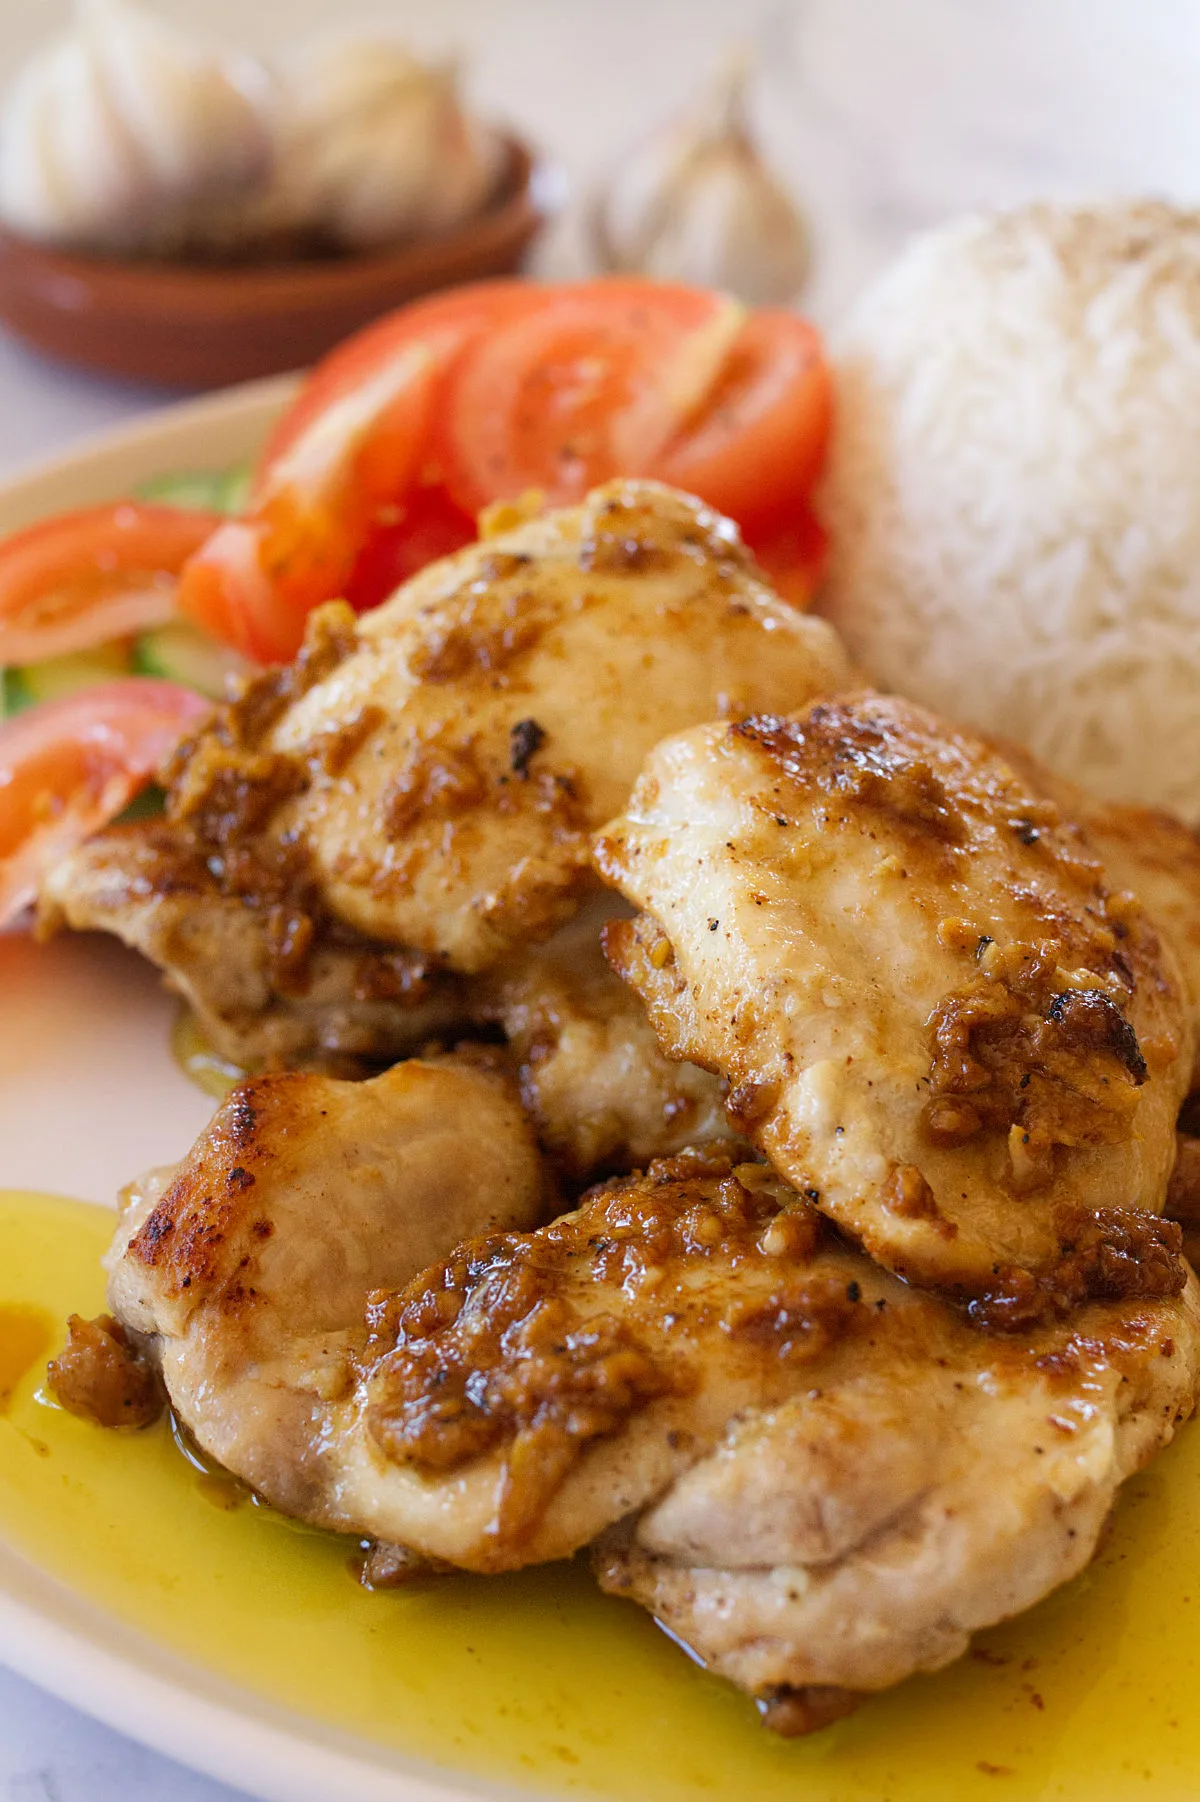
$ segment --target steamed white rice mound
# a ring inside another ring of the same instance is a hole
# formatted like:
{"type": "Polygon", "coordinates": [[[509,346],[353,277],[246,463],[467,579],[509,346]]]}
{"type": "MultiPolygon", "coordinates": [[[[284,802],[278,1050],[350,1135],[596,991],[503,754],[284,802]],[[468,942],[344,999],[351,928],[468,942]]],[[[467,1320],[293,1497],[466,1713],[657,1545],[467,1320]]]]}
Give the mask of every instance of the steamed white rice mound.
{"type": "Polygon", "coordinates": [[[1200,820],[1200,215],[1155,203],[1124,203],[1083,210],[1039,204],[1006,216],[968,219],[920,238],[862,299],[836,349],[838,413],[823,511],[832,536],[832,570],[823,607],[876,681],[956,717],[1021,740],[1050,764],[1101,794],[1164,806],[1200,820]]]}

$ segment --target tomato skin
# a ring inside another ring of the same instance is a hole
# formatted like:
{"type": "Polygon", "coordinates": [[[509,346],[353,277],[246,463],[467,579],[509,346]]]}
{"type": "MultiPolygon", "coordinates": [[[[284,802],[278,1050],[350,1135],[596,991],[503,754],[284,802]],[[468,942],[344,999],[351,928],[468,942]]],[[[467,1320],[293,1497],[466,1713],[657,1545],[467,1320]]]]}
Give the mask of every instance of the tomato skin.
{"type": "Polygon", "coordinates": [[[212,711],[211,703],[176,683],[132,675],[35,706],[0,725],[0,930],[9,925],[34,899],[43,876],[65,854],[121,812],[187,734],[212,711]]]}
{"type": "Polygon", "coordinates": [[[477,538],[476,520],[456,506],[441,487],[425,487],[414,490],[396,510],[396,518],[377,526],[362,547],[346,585],[345,597],[357,612],[366,612],[386,600],[403,582],[427,565],[462,548],[477,538]]]}
{"type": "Polygon", "coordinates": [[[551,505],[577,501],[590,487],[617,474],[652,473],[617,448],[623,421],[654,397],[656,381],[689,336],[705,331],[728,303],[710,291],[629,278],[608,278],[549,291],[544,306],[503,322],[465,351],[447,392],[446,486],[465,511],[474,512],[495,500],[514,499],[531,488],[540,490],[551,505]]]}
{"type": "MultiPolygon", "coordinates": [[[[432,297],[377,322],[318,364],[272,437],[257,472],[250,512],[233,527],[224,526],[183,571],[180,609],[244,654],[273,662],[296,654],[310,609],[341,594],[366,610],[425,562],[469,542],[468,523],[483,506],[539,488],[551,505],[577,500],[593,485],[621,474],[651,476],[696,493],[764,540],[771,523],[803,506],[824,458],[832,412],[830,376],[814,329],[792,313],[747,310],[720,294],[633,277],[553,287],[494,281],[432,297]]],[[[772,548],[776,579],[807,595],[812,549],[772,548]]]]}
{"type": "Polygon", "coordinates": [[[537,488],[554,504],[577,500],[595,483],[621,475],[649,476],[689,491],[748,526],[804,499],[825,457],[832,420],[832,382],[816,329],[797,315],[772,309],[748,312],[715,293],[641,281],[609,280],[561,290],[543,308],[502,325],[465,353],[450,386],[447,410],[447,484],[459,505],[472,509],[537,488]]]}
{"type": "Polygon", "coordinates": [[[186,561],[222,521],[218,514],[129,501],[72,512],[34,525],[0,542],[0,665],[20,666],[75,652],[164,623],[174,613],[175,579],[186,561]]]}
{"type": "MultiPolygon", "coordinates": [[[[177,597],[178,610],[216,638],[252,660],[262,663],[287,660],[298,647],[296,618],[281,599],[262,566],[261,552],[264,533],[260,524],[250,519],[224,520],[182,571],[177,597]]],[[[299,615],[299,630],[302,635],[303,615],[299,615]]]]}
{"type": "Polygon", "coordinates": [[[828,536],[815,515],[808,506],[801,506],[791,514],[746,530],[744,537],[772,587],[786,600],[802,611],[811,605],[825,568],[828,552],[828,536]]]}

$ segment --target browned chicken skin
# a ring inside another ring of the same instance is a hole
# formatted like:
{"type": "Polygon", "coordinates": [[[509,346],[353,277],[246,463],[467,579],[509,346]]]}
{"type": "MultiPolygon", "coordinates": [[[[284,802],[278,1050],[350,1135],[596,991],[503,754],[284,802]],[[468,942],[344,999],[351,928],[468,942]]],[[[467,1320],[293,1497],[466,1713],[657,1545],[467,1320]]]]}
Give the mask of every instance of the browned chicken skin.
{"type": "Polygon", "coordinates": [[[1164,1213],[1184,1227],[1184,1251],[1193,1266],[1200,1261],[1200,1107],[1195,1100],[1200,1084],[1200,836],[1170,813],[1137,805],[1102,802],[1041,765],[1021,748],[1005,744],[1004,751],[1030,780],[1061,806],[1066,829],[1083,833],[1102,860],[1113,884],[1133,890],[1148,908],[1155,925],[1168,942],[1178,964],[1191,1017],[1195,1052],[1189,1087],[1193,1095],[1181,1114],[1177,1155],[1166,1198],[1164,1213]]]}
{"type": "Polygon", "coordinates": [[[1138,806],[1100,803],[1058,778],[1051,778],[1048,789],[1069,816],[1078,821],[1115,884],[1136,892],[1175,954],[1192,1018],[1195,1053],[1190,1088],[1200,1087],[1200,838],[1178,818],[1163,812],[1138,806]]]}
{"type": "Polygon", "coordinates": [[[43,927],[109,931],[168,973],[169,984],[189,1006],[206,1041],[221,1057],[243,1068],[292,1069],[315,1068],[342,1073],[394,1061],[440,1035],[457,1033],[468,1020],[460,983],[426,958],[369,942],[327,920],[291,970],[286,950],[291,901],[279,904],[259,891],[238,895],[213,874],[202,848],[171,823],[150,822],[113,828],[82,845],[51,878],[42,900],[43,927]]]}
{"type": "Polygon", "coordinates": [[[502,1030],[522,1093],[545,1149],[564,1176],[578,1182],[729,1133],[718,1078],[663,1055],[637,997],[610,971],[601,947],[602,924],[621,906],[616,897],[600,894],[550,940],[524,949],[484,976],[468,979],[433,973],[420,958],[330,933],[310,956],[300,988],[281,991],[264,911],[223,896],[201,866],[182,866],[170,829],[138,827],[102,833],[75,854],[63,903],[67,924],[109,929],[171,973],[172,984],[188,1003],[207,1042],[233,1064],[353,1075],[409,1055],[435,1041],[452,1043],[481,1030],[502,1030]]]}
{"type": "Polygon", "coordinates": [[[1191,1087],[1200,1087],[1200,835],[1174,814],[1138,804],[1104,802],[1043,765],[1022,747],[1003,740],[996,746],[1031,785],[1059,804],[1065,831],[1084,836],[1091,851],[1102,859],[1113,887],[1131,889],[1147,907],[1157,927],[1170,944],[1182,976],[1185,995],[1192,1017],[1196,1058],[1191,1087]]]}
{"type": "Polygon", "coordinates": [[[603,1587],[641,1602],[709,1666],[772,1706],[775,1727],[796,1732],[821,1724],[820,1709],[896,1682],[915,1670],[935,1670],[964,1653],[972,1631],[1018,1613],[1087,1565],[1095,1550],[1118,1484],[1152,1458],[1192,1410],[1200,1353],[1200,1297],[1195,1278],[1171,1301],[1092,1303],[1063,1324],[1014,1339],[981,1336],[931,1297],[918,1296],[864,1264],[857,1329],[813,1371],[812,1388],[779,1406],[732,1420],[721,1442],[641,1514],[602,1537],[592,1556],[603,1587]]]}
{"type": "MultiPolygon", "coordinates": [[[[272,722],[262,749],[295,771],[296,792],[272,813],[272,832],[300,835],[322,896],[333,915],[373,937],[442,958],[457,971],[475,972],[568,919],[591,884],[587,835],[624,801],[645,755],[664,733],[747,705],[794,705],[845,680],[847,661],[830,629],[795,612],[766,588],[729,523],[694,500],[651,483],[615,482],[593,492],[580,507],[547,513],[429,567],[359,623],[356,643],[333,672],[272,722]]],[[[204,746],[191,766],[204,783],[204,746]]]]}
{"type": "Polygon", "coordinates": [[[599,868],[644,914],[608,929],[609,958],[644,999],[665,1050],[718,1072],[731,1084],[730,1115],[783,1173],[884,1264],[915,1281],[971,1298],[993,1323],[1019,1324],[1093,1296],[1172,1293],[1183,1274],[1156,1226],[1175,1152],[1174,1123],[1193,1064],[1192,1026],[1176,963],[1139,900],[1114,886],[1082,835],[989,744],[900,701],[870,695],[813,705],[806,713],[697,728],[657,747],[625,813],[597,840],[599,868]]]}

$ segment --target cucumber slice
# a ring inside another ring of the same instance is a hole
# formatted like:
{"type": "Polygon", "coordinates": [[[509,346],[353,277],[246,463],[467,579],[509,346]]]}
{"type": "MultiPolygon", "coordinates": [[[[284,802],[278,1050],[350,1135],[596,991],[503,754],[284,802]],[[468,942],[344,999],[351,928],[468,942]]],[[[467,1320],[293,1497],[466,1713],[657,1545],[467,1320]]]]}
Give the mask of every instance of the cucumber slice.
{"type": "Polygon", "coordinates": [[[183,508],[234,513],[245,507],[252,472],[248,465],[239,465],[231,469],[217,472],[206,471],[174,473],[154,478],[140,485],[137,490],[138,498],[183,508]]]}
{"type": "Polygon", "coordinates": [[[220,509],[231,514],[239,514],[245,511],[249,503],[253,472],[250,464],[236,466],[225,473],[224,483],[219,504],[220,509]]]}
{"type": "Polygon", "coordinates": [[[0,668],[0,721],[9,719],[31,704],[32,700],[24,683],[22,672],[17,668],[0,668]]]}
{"type": "Polygon", "coordinates": [[[177,620],[139,636],[134,647],[133,666],[137,673],[169,679],[217,701],[225,696],[228,677],[245,672],[249,666],[235,651],[220,645],[187,621],[177,620]]]}
{"type": "Polygon", "coordinates": [[[4,670],[3,711],[5,718],[37,702],[56,699],[87,687],[128,675],[131,667],[127,642],[122,640],[43,661],[37,664],[4,670]]]}

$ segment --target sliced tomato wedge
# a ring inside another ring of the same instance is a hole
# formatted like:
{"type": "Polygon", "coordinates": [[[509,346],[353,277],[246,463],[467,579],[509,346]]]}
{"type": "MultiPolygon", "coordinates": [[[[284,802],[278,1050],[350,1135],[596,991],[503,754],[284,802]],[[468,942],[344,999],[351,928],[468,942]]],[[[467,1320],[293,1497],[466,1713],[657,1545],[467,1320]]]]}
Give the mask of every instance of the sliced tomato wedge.
{"type": "Polygon", "coordinates": [[[22,666],[69,654],[162,625],[174,612],[178,571],[221,522],[221,515],[164,506],[124,502],[74,512],[39,523],[0,542],[0,666],[22,666]]]}
{"type": "Polygon", "coordinates": [[[463,347],[480,331],[543,304],[549,290],[515,279],[469,284],[398,309],[350,337],[316,364],[305,380],[298,395],[269,436],[255,473],[252,500],[272,484],[274,470],[299,437],[334,405],[380,371],[416,339],[435,334],[444,348],[463,347]]]}
{"type": "Polygon", "coordinates": [[[244,519],[224,525],[183,572],[178,606],[216,636],[259,661],[286,660],[300,647],[305,616],[315,605],[349,591],[363,550],[418,486],[436,486],[439,472],[439,404],[446,381],[464,347],[494,323],[541,304],[544,290],[516,281],[479,284],[405,308],[353,338],[318,365],[273,435],[255,476],[251,507],[244,519]]]}
{"type": "Polygon", "coordinates": [[[805,320],[787,311],[759,310],[746,316],[703,403],[653,458],[647,474],[698,495],[747,527],[755,520],[770,518],[791,500],[809,493],[825,459],[832,423],[832,380],[817,331],[805,320]]]}
{"type": "Polygon", "coordinates": [[[179,743],[211,710],[211,703],[182,686],[155,678],[129,677],[106,683],[36,706],[0,726],[0,929],[10,925],[35,897],[43,876],[67,852],[122,811],[179,743]]]}
{"type": "Polygon", "coordinates": [[[579,499],[593,484],[621,474],[653,476],[697,493],[750,530],[802,506],[822,461],[831,423],[830,380],[814,328],[787,312],[750,312],[725,295],[637,278],[613,278],[558,288],[504,281],[463,289],[403,309],[352,339],[317,367],[273,436],[256,475],[251,508],[243,519],[222,526],[182,572],[178,605],[208,630],[260,662],[286,659],[298,649],[307,612],[324,600],[347,594],[360,609],[375,604],[426,560],[468,542],[467,522],[484,506],[537,488],[551,504],[579,499]]]}
{"type": "Polygon", "coordinates": [[[256,507],[243,519],[223,522],[181,573],[178,609],[246,656],[264,662],[287,660],[299,648],[308,611],[342,592],[378,508],[405,492],[414,477],[427,425],[437,365],[436,350],[415,340],[392,362],[311,419],[260,482],[256,507]]]}
{"type": "Polygon", "coordinates": [[[802,505],[787,519],[749,530],[743,535],[773,588],[784,598],[800,609],[810,607],[824,572],[828,551],[828,536],[811,509],[802,505]]]}
{"type": "Polygon", "coordinates": [[[464,353],[447,397],[445,485],[467,513],[537,488],[556,505],[580,498],[593,484],[617,474],[644,474],[656,454],[703,399],[726,356],[731,329],[739,327],[745,314],[738,304],[710,291],[634,279],[616,278],[560,288],[543,305],[494,328],[464,353]]]}
{"type": "Polygon", "coordinates": [[[222,523],[185,567],[180,579],[177,601],[178,609],[218,640],[254,661],[286,660],[295,650],[295,611],[277,593],[259,558],[264,535],[261,525],[251,519],[232,519],[222,523]]]}

